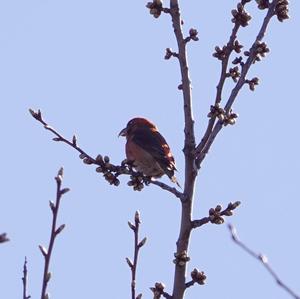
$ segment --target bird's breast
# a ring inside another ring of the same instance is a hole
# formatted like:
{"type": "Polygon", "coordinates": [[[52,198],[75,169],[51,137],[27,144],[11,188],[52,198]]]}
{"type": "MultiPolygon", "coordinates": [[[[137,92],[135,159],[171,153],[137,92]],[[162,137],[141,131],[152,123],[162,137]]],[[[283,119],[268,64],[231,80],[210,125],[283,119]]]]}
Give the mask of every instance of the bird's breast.
{"type": "Polygon", "coordinates": [[[142,172],[144,175],[158,178],[165,174],[163,170],[159,164],[153,157],[153,156],[132,141],[128,140],[126,144],[126,155],[128,160],[133,162],[133,166],[135,167],[137,171],[142,172]]]}

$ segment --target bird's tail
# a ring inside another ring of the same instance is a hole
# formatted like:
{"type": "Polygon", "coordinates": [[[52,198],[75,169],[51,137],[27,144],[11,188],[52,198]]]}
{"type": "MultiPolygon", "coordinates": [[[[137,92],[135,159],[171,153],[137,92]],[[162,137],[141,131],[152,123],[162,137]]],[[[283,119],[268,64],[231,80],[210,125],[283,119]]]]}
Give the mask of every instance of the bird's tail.
{"type": "Polygon", "coordinates": [[[181,185],[179,184],[176,177],[175,176],[174,174],[171,178],[170,176],[170,178],[173,183],[177,184],[178,187],[182,189],[181,185]]]}

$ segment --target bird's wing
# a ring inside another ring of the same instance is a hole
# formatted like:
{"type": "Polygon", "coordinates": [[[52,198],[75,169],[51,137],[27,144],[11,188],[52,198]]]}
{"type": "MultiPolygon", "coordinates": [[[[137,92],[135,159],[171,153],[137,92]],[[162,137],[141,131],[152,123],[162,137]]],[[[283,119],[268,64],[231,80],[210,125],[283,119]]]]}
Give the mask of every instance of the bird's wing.
{"type": "Polygon", "coordinates": [[[147,128],[140,128],[136,130],[133,135],[132,141],[153,156],[165,171],[167,170],[172,171],[176,170],[174,158],[166,141],[162,135],[158,131],[147,128]]]}

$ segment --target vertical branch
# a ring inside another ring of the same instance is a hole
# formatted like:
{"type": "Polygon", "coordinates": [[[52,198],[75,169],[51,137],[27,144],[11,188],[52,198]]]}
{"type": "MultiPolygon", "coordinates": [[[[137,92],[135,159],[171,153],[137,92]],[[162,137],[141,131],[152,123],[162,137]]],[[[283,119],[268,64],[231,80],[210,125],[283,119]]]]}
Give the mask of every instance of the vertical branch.
{"type": "MultiPolygon", "coordinates": [[[[235,23],[233,29],[226,47],[223,48],[224,54],[224,59],[222,59],[222,62],[220,78],[216,88],[216,92],[215,107],[216,107],[221,103],[222,97],[223,88],[225,83],[227,71],[229,60],[231,54],[234,49],[234,43],[236,39],[237,35],[237,33],[240,27],[240,23],[235,23]]],[[[213,129],[215,122],[217,118],[215,115],[211,115],[213,116],[209,119],[208,124],[206,131],[203,136],[200,143],[196,148],[196,153],[201,152],[205,145],[213,129]]]]}
{"type": "Polygon", "coordinates": [[[129,266],[131,270],[131,298],[134,299],[139,299],[143,296],[140,293],[136,298],[136,275],[138,260],[138,256],[140,248],[146,243],[146,237],[144,238],[139,242],[139,227],[141,222],[140,219],[140,215],[138,211],[136,211],[134,220],[135,224],[133,224],[129,221],[128,220],[128,224],[130,228],[134,233],[134,257],[133,262],[128,258],[126,258],[126,261],[129,266]]]}
{"type": "Polygon", "coordinates": [[[56,197],[56,202],[54,203],[50,200],[50,206],[52,213],[53,219],[52,217],[52,222],[51,233],[49,242],[48,249],[40,245],[39,244],[39,248],[45,260],[44,267],[43,279],[42,284],[41,299],[48,299],[49,295],[46,293],[48,282],[50,281],[51,275],[49,271],[50,262],[54,244],[56,237],[65,227],[64,223],[57,228],[56,223],[62,195],[69,191],[69,188],[61,189],[62,180],[63,176],[63,168],[61,168],[58,173],[58,174],[55,178],[57,186],[56,197]]]}
{"type": "MultiPolygon", "coordinates": [[[[177,43],[178,47],[178,58],[180,66],[181,75],[182,83],[180,87],[183,93],[184,115],[184,132],[185,136],[184,145],[184,151],[187,163],[186,168],[185,176],[186,180],[190,175],[191,172],[195,175],[194,171],[189,170],[195,170],[193,163],[194,162],[193,155],[193,151],[195,146],[194,123],[192,109],[192,101],[191,82],[189,76],[189,71],[187,58],[186,41],[183,35],[181,22],[182,23],[178,1],[179,0],[170,0],[170,13],[172,18],[172,22],[177,43]]],[[[189,181],[185,180],[185,189],[187,189],[189,181]]]]}
{"type": "Polygon", "coordinates": [[[23,299],[28,299],[32,297],[29,295],[27,295],[27,282],[28,278],[27,265],[27,259],[25,256],[25,259],[23,267],[23,275],[22,279],[23,287],[23,299]]]}
{"type": "Polygon", "coordinates": [[[175,256],[175,270],[173,292],[173,298],[176,299],[183,298],[185,287],[186,263],[188,260],[187,254],[191,230],[191,219],[195,181],[197,173],[195,165],[194,152],[195,146],[194,123],[192,109],[192,101],[191,82],[189,76],[189,72],[186,47],[186,41],[183,36],[182,29],[182,21],[180,13],[179,4],[178,0],[170,0],[170,12],[175,35],[178,47],[178,57],[180,68],[182,81],[181,88],[183,93],[184,115],[184,132],[185,136],[184,143],[185,167],[185,176],[184,193],[186,197],[186,200],[182,202],[181,223],[179,237],[177,243],[177,248],[175,256]]]}

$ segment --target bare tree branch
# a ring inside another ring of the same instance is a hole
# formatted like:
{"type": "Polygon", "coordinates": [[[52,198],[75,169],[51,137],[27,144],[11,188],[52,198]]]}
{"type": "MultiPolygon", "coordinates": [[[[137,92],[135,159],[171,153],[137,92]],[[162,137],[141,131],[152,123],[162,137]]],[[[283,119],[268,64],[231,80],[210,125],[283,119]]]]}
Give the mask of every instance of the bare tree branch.
{"type": "Polygon", "coordinates": [[[145,245],[147,238],[143,238],[140,242],[139,239],[139,227],[141,222],[140,219],[140,214],[137,210],[135,213],[134,222],[135,224],[130,223],[132,222],[127,222],[130,228],[134,233],[134,257],[133,262],[128,258],[126,258],[127,263],[131,270],[132,277],[131,278],[131,295],[132,299],[139,299],[143,296],[140,293],[136,298],[136,275],[138,260],[138,256],[140,248],[145,245]]]}
{"type": "Polygon", "coordinates": [[[62,195],[70,190],[67,188],[61,188],[63,176],[63,168],[61,168],[55,178],[57,187],[56,194],[56,199],[55,203],[50,200],[50,208],[52,212],[52,223],[49,244],[47,249],[41,245],[38,246],[44,258],[44,270],[42,284],[41,299],[48,299],[49,295],[46,292],[48,283],[51,278],[51,274],[49,271],[50,262],[55,240],[59,233],[65,228],[65,223],[57,227],[56,223],[62,195]]]}
{"type": "Polygon", "coordinates": [[[188,282],[185,284],[186,289],[194,285],[195,283],[196,282],[192,280],[188,282]]]}
{"type": "Polygon", "coordinates": [[[232,240],[245,251],[250,255],[262,263],[262,264],[274,279],[279,286],[289,293],[292,297],[296,299],[300,299],[300,296],[298,295],[285,284],[279,277],[268,262],[268,258],[265,255],[257,253],[243,243],[238,237],[236,228],[231,224],[228,224],[228,228],[231,234],[232,240]]]}
{"type": "MultiPolygon", "coordinates": [[[[184,141],[185,171],[185,175],[184,192],[186,199],[182,204],[181,223],[179,235],[177,242],[176,255],[177,257],[188,251],[191,229],[191,218],[195,183],[197,172],[194,153],[195,147],[194,121],[192,111],[192,102],[191,81],[189,75],[188,61],[187,60],[186,40],[183,35],[182,26],[182,22],[178,0],[170,0],[170,7],[169,12],[172,19],[172,23],[178,47],[178,59],[180,67],[181,77],[181,84],[179,86],[183,93],[184,119],[184,132],[185,136],[184,141]]],[[[173,290],[172,299],[182,299],[185,291],[186,262],[182,263],[175,263],[175,269],[173,290]]],[[[190,30],[190,38],[194,31],[190,30]]]]}
{"type": "MultiPolygon", "coordinates": [[[[237,33],[240,27],[240,23],[235,23],[229,40],[226,46],[221,50],[223,50],[222,65],[220,78],[216,89],[217,89],[215,102],[215,106],[220,104],[222,99],[222,95],[224,84],[225,83],[229,59],[231,54],[234,49],[234,41],[235,43],[237,33]]],[[[206,131],[203,136],[201,141],[197,146],[195,151],[196,155],[202,151],[204,146],[205,146],[214,126],[217,116],[213,115],[213,116],[209,118],[208,125],[206,131]]],[[[217,46],[216,49],[218,48],[217,46]]]]}
{"type": "Polygon", "coordinates": [[[23,275],[22,279],[23,287],[23,299],[28,299],[32,297],[29,295],[27,295],[27,282],[28,278],[27,265],[27,259],[25,256],[25,259],[23,267],[23,275]]]}
{"type": "Polygon", "coordinates": [[[183,23],[181,17],[179,5],[179,0],[170,0],[170,8],[164,8],[161,0],[154,0],[147,4],[151,14],[156,18],[160,16],[162,12],[170,14],[178,47],[178,51],[173,51],[169,48],[166,49],[165,59],[169,59],[173,57],[177,58],[179,62],[181,75],[181,83],[177,88],[183,92],[184,116],[184,134],[185,176],[184,195],[185,199],[182,203],[181,223],[175,256],[175,270],[173,292],[172,299],[182,299],[187,285],[186,280],[186,264],[189,260],[188,254],[188,249],[191,231],[194,228],[199,227],[208,222],[220,224],[224,222],[223,216],[230,216],[233,209],[228,208],[223,211],[219,205],[214,209],[210,209],[210,216],[202,219],[192,221],[192,211],[195,181],[202,162],[209,150],[215,138],[224,125],[234,125],[237,114],[232,112],[231,107],[243,85],[247,83],[252,91],[258,83],[258,78],[246,79],[246,76],[250,67],[255,61],[259,61],[269,50],[265,43],[261,43],[268,24],[273,15],[277,15],[278,19],[281,21],[287,18],[288,4],[284,3],[280,0],[266,1],[257,1],[258,9],[267,9],[267,14],[256,39],[249,51],[244,52],[244,55],[248,57],[245,63],[242,57],[237,58],[231,63],[237,65],[228,70],[229,59],[232,52],[240,53],[243,46],[237,41],[237,33],[240,27],[247,26],[251,17],[245,10],[245,5],[252,0],[242,0],[237,4],[237,8],[232,11],[234,26],[229,40],[226,46],[221,49],[217,47],[214,56],[222,61],[221,73],[217,89],[215,104],[211,106],[211,110],[208,116],[210,118],[202,140],[196,148],[194,129],[194,122],[192,112],[192,97],[187,56],[186,44],[192,40],[197,40],[197,29],[190,29],[188,37],[184,38],[182,27],[183,23]],[[222,99],[223,88],[226,78],[232,78],[236,84],[231,93],[224,108],[220,107],[222,99]]]}
{"type": "MultiPolygon", "coordinates": [[[[197,147],[195,154],[197,167],[200,168],[201,164],[206,156],[214,140],[222,128],[227,123],[224,123],[224,118],[230,116],[232,106],[239,92],[243,86],[250,81],[245,78],[251,66],[254,62],[259,60],[264,56],[264,52],[259,52],[260,48],[266,45],[261,43],[265,34],[271,18],[276,15],[276,6],[279,0],[274,0],[269,5],[267,12],[261,27],[257,36],[249,51],[244,52],[248,57],[245,63],[241,63],[241,72],[234,88],[233,88],[224,108],[223,113],[219,114],[220,118],[214,126],[213,125],[217,116],[213,112],[210,116],[207,129],[201,141],[197,147]]],[[[229,51],[227,47],[233,47],[236,40],[236,34],[239,28],[236,22],[230,39],[230,40],[224,50],[224,60],[222,60],[222,67],[220,80],[217,89],[217,94],[214,108],[218,108],[222,97],[222,89],[226,78],[228,61],[230,55],[233,50],[229,51]]],[[[270,50],[266,47],[265,53],[270,50]]]]}
{"type": "Polygon", "coordinates": [[[154,185],[156,185],[163,189],[168,191],[173,194],[182,201],[185,201],[186,199],[185,194],[179,191],[174,187],[172,187],[160,181],[152,180],[149,182],[154,185]]]}
{"type": "Polygon", "coordinates": [[[162,295],[164,298],[168,299],[172,299],[173,297],[169,294],[167,292],[163,292],[162,295]]]}
{"type": "MultiPolygon", "coordinates": [[[[222,48],[216,47],[215,57],[222,61],[221,75],[217,87],[215,102],[208,115],[209,121],[203,137],[196,148],[192,107],[192,95],[186,46],[189,42],[198,40],[196,29],[190,28],[188,37],[184,37],[182,28],[183,24],[180,11],[179,0],[170,0],[170,8],[163,7],[162,0],[153,0],[146,5],[154,17],[158,18],[162,12],[170,15],[178,48],[176,52],[167,47],[165,59],[176,58],[179,62],[181,77],[181,82],[177,88],[183,92],[184,124],[184,146],[183,150],[185,159],[185,180],[183,193],[174,188],[159,181],[155,181],[132,169],[132,165],[125,161],[118,165],[111,164],[109,157],[99,155],[94,159],[77,145],[77,139],[74,135],[72,141],[66,139],[43,120],[40,111],[36,112],[30,110],[31,115],[56,136],[53,140],[64,142],[78,151],[83,162],[89,165],[93,164],[98,166],[96,171],[103,174],[104,178],[112,185],[118,186],[120,182],[118,176],[122,174],[130,176],[129,186],[138,191],[142,190],[144,185],[153,184],[171,193],[181,200],[182,207],[180,228],[174,260],[175,268],[173,290],[172,296],[164,291],[165,286],[161,283],[156,283],[151,289],[155,299],[163,297],[170,299],[183,299],[186,289],[196,283],[203,284],[207,276],[195,268],[191,274],[193,280],[186,282],[187,263],[190,259],[188,252],[190,237],[192,230],[209,222],[219,224],[224,222],[223,216],[231,216],[234,209],[238,206],[239,202],[229,204],[224,211],[221,206],[210,209],[209,216],[196,220],[192,220],[192,211],[196,178],[201,165],[220,130],[225,126],[234,124],[237,116],[231,109],[241,88],[247,83],[252,91],[258,83],[258,79],[254,78],[250,80],[246,78],[248,71],[253,63],[260,60],[269,50],[265,43],[261,43],[270,20],[275,14],[280,21],[287,18],[287,4],[281,0],[275,0],[271,2],[267,0],[257,1],[259,9],[267,9],[267,13],[261,28],[255,41],[249,51],[244,51],[244,56],[248,58],[244,62],[242,57],[236,57],[232,64],[237,66],[228,69],[229,60],[233,51],[239,53],[242,47],[237,40],[237,33],[240,27],[246,27],[251,18],[244,8],[245,4],[252,0],[240,0],[236,9],[232,11],[234,27],[227,45],[222,48]],[[232,78],[236,84],[232,90],[224,108],[221,107],[223,88],[226,78],[232,78]]],[[[131,289],[132,299],[140,299],[142,295],[136,296],[135,283],[139,244],[141,248],[144,239],[138,243],[137,227],[139,223],[128,224],[135,234],[135,241],[134,262],[127,258],[127,262],[132,272],[131,289]]],[[[48,251],[40,245],[40,249],[46,260],[51,248],[51,238],[48,251]]],[[[44,279],[47,285],[50,275],[45,265],[44,279]]]]}
{"type": "Polygon", "coordinates": [[[163,189],[173,194],[182,201],[186,199],[183,193],[179,191],[174,187],[172,187],[160,181],[155,180],[145,176],[142,174],[133,170],[127,163],[127,161],[123,161],[120,166],[110,163],[109,157],[105,156],[104,158],[99,154],[95,159],[84,150],[78,146],[76,136],[74,135],[71,141],[67,139],[58,132],[52,127],[48,125],[46,121],[43,119],[41,111],[39,110],[36,112],[31,109],[28,109],[33,117],[34,118],[43,125],[45,129],[52,132],[56,137],[52,139],[57,142],[62,142],[70,146],[80,153],[80,157],[85,164],[89,165],[93,164],[99,166],[96,171],[103,174],[104,178],[112,185],[118,186],[120,182],[118,178],[119,175],[130,175],[131,179],[128,183],[128,185],[133,186],[133,189],[139,191],[146,185],[151,184],[158,186],[163,189]]]}

